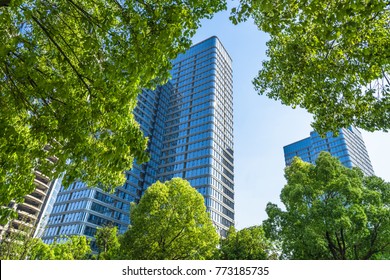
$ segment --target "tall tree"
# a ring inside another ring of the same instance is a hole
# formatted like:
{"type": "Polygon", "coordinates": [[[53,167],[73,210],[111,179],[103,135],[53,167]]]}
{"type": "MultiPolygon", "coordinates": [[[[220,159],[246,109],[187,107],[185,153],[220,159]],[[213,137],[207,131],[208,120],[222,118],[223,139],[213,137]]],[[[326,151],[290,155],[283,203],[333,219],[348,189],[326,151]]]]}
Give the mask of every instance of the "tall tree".
{"type": "Polygon", "coordinates": [[[344,167],[337,158],[332,157],[329,153],[322,152],[314,165],[304,162],[300,158],[295,158],[290,166],[286,168],[285,175],[287,182],[281,193],[281,200],[285,206],[285,211],[279,208],[274,204],[269,203],[266,210],[269,217],[263,224],[266,234],[273,240],[280,240],[282,244],[282,252],[286,258],[301,259],[373,259],[389,256],[390,250],[390,184],[377,177],[364,177],[360,170],[344,167]]]}
{"type": "MultiPolygon", "coordinates": [[[[186,0],[182,1],[166,0],[157,1],[145,0],[141,1],[135,0],[58,1],[50,0],[11,0],[0,2],[0,123],[0,206],[5,206],[12,200],[18,202],[34,189],[32,170],[37,170],[53,178],[66,171],[63,183],[67,186],[77,178],[91,186],[100,186],[108,189],[121,185],[124,181],[123,171],[131,168],[134,157],[141,162],[148,159],[145,149],[147,142],[133,116],[137,95],[142,88],[152,88],[168,80],[171,60],[190,46],[190,39],[200,25],[200,19],[209,17],[226,6],[226,1],[212,0],[186,0]],[[56,159],[50,162],[47,158],[56,159]]],[[[8,209],[0,207],[0,219],[10,214],[8,209]]]]}
{"type": "Polygon", "coordinates": [[[237,231],[233,226],[229,230],[226,239],[221,239],[221,244],[218,253],[217,258],[224,260],[259,260],[276,259],[277,255],[271,242],[271,241],[266,238],[262,226],[254,226],[237,231]]]}
{"type": "Polygon", "coordinates": [[[258,92],[292,107],[299,106],[314,114],[313,127],[320,132],[332,131],[337,132],[338,128],[354,125],[370,131],[390,129],[390,82],[390,2],[386,0],[330,0],[326,1],[316,0],[309,1],[301,0],[240,0],[240,7],[233,9],[232,20],[236,23],[252,16],[259,29],[269,33],[270,39],[267,44],[268,48],[267,52],[268,60],[263,63],[262,68],[253,82],[258,92]]]}
{"type": "Polygon", "coordinates": [[[119,256],[119,251],[120,245],[118,235],[117,227],[113,226],[107,226],[97,229],[95,236],[95,241],[98,248],[99,249],[97,257],[99,259],[107,259],[105,260],[113,259],[117,259],[119,256]]]}
{"type": "Polygon", "coordinates": [[[166,259],[170,260],[187,259],[206,259],[211,258],[218,244],[218,235],[206,210],[203,196],[190,186],[188,182],[180,178],[175,178],[164,183],[158,182],[149,187],[145,192],[138,205],[133,204],[130,211],[131,225],[128,230],[121,239],[121,250],[125,259],[166,259]]]}

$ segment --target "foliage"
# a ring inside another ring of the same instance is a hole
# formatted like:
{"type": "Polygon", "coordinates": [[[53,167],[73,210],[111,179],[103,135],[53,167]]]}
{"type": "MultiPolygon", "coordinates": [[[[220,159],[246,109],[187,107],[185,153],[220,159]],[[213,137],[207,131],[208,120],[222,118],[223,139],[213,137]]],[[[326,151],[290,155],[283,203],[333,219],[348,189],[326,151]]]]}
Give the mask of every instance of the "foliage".
{"type": "Polygon", "coordinates": [[[96,242],[96,244],[99,249],[98,255],[97,258],[103,260],[117,259],[119,255],[119,249],[120,245],[118,236],[117,227],[111,226],[108,226],[97,229],[97,232],[95,236],[96,242]]]}
{"type": "Polygon", "coordinates": [[[269,203],[266,210],[269,217],[263,224],[267,236],[274,240],[281,240],[284,257],[295,259],[378,259],[390,254],[390,184],[377,177],[364,177],[360,170],[344,167],[337,158],[332,157],[329,153],[322,152],[314,165],[304,162],[300,158],[295,158],[290,166],[286,168],[285,175],[287,182],[281,193],[281,201],[285,204],[286,211],[282,210],[274,204],[269,203]]]}
{"type": "Polygon", "coordinates": [[[0,241],[0,259],[5,260],[22,260],[30,258],[31,254],[36,255],[35,251],[41,251],[42,240],[37,239],[32,237],[35,229],[34,227],[24,221],[20,220],[22,221],[17,221],[17,225],[11,222],[7,226],[3,228],[3,230],[0,241]]]}
{"type": "Polygon", "coordinates": [[[221,245],[219,251],[218,259],[227,260],[262,260],[273,259],[278,258],[271,243],[265,236],[263,228],[260,226],[253,226],[238,231],[233,227],[230,228],[226,238],[221,240],[221,245]]]}
{"type": "MultiPolygon", "coordinates": [[[[38,170],[53,179],[66,170],[63,183],[66,187],[77,178],[89,185],[111,189],[124,183],[123,171],[131,168],[134,158],[142,162],[149,158],[145,150],[147,142],[133,116],[137,95],[142,88],[152,88],[168,79],[171,60],[190,46],[190,39],[200,25],[201,18],[209,18],[216,12],[226,7],[226,1],[212,0],[186,0],[182,1],[164,0],[159,1],[115,0],[78,1],[30,0],[6,0],[0,2],[0,119],[0,206],[7,206],[12,199],[20,203],[24,196],[34,190],[32,170],[38,170]],[[49,162],[47,158],[55,159],[49,162]]],[[[0,217],[4,219],[10,215],[10,211],[0,207],[0,217]]]]}
{"type": "Polygon", "coordinates": [[[78,260],[87,259],[91,252],[89,242],[85,236],[78,236],[64,237],[65,242],[55,242],[49,245],[43,243],[41,239],[32,237],[35,228],[21,222],[18,226],[18,228],[16,228],[11,224],[3,234],[0,240],[0,259],[4,260],[78,260]]]}
{"type": "MultiPolygon", "coordinates": [[[[55,256],[51,245],[45,244],[42,240],[37,238],[32,238],[34,239],[36,243],[35,245],[30,252],[27,258],[27,259],[32,260],[51,260],[55,259],[55,256]]],[[[56,258],[59,259],[61,258],[56,258]]]]}
{"type": "Polygon", "coordinates": [[[141,199],[138,205],[133,204],[130,211],[131,225],[121,240],[121,250],[123,254],[122,258],[129,259],[166,259],[170,260],[197,259],[207,259],[211,257],[218,244],[218,235],[207,212],[202,195],[192,188],[188,182],[180,178],[175,178],[164,183],[157,182],[147,189],[141,199]]]}
{"type": "Polygon", "coordinates": [[[231,18],[235,24],[252,16],[259,29],[269,33],[270,37],[267,53],[268,59],[253,82],[258,92],[292,107],[299,106],[314,114],[314,129],[322,134],[328,131],[337,132],[338,128],[354,125],[370,131],[379,130],[387,131],[390,127],[390,79],[389,75],[390,67],[390,4],[388,0],[331,0],[325,1],[315,0],[311,1],[273,0],[258,1],[252,0],[241,0],[239,7],[233,9],[231,18]]]}
{"type": "Polygon", "coordinates": [[[64,242],[56,242],[50,245],[50,249],[52,250],[53,254],[53,259],[58,260],[83,260],[88,258],[91,253],[91,249],[89,244],[89,240],[84,236],[73,235],[65,238],[68,239],[64,242]]]}

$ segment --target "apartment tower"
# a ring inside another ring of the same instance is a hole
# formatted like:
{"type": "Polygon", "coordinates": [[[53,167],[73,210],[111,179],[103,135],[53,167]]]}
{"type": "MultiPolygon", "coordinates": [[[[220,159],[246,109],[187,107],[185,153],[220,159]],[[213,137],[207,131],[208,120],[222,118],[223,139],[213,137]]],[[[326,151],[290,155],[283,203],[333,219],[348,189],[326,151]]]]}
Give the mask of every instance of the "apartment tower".
{"type": "Polygon", "coordinates": [[[359,167],[366,176],[374,175],[374,171],[361,133],[357,128],[353,127],[339,129],[339,135],[335,136],[329,131],[323,139],[317,132],[312,131],[309,137],[283,147],[286,165],[289,165],[296,155],[306,162],[314,163],[321,151],[327,151],[333,156],[337,157],[343,165],[350,168],[355,167],[359,167]]]}
{"type": "MultiPolygon", "coordinates": [[[[45,215],[50,207],[59,189],[59,184],[61,184],[61,178],[52,181],[49,177],[37,170],[33,173],[35,174],[34,182],[35,188],[33,192],[24,197],[24,201],[20,203],[12,202],[7,206],[11,208],[17,213],[17,218],[9,221],[4,225],[0,225],[0,240],[6,237],[8,232],[16,232],[21,231],[35,237],[41,236],[43,232],[43,228],[48,219],[45,215]]],[[[49,158],[50,161],[55,161],[55,158],[49,158]]]]}
{"type": "Polygon", "coordinates": [[[172,61],[173,67],[171,71],[172,78],[166,85],[160,86],[155,90],[143,90],[138,97],[138,103],[134,113],[144,133],[149,138],[148,149],[152,160],[142,165],[134,164],[133,168],[126,172],[126,183],[111,194],[96,188],[87,188],[83,182],[75,182],[67,189],[61,188],[51,214],[43,239],[46,243],[50,243],[64,235],[85,235],[93,238],[97,228],[106,225],[116,225],[122,234],[129,224],[129,210],[131,201],[138,202],[145,190],[157,180],[165,181],[175,177],[184,178],[205,197],[205,204],[217,230],[224,237],[228,228],[234,224],[233,114],[232,61],[227,52],[217,37],[211,37],[195,45],[172,61]]]}

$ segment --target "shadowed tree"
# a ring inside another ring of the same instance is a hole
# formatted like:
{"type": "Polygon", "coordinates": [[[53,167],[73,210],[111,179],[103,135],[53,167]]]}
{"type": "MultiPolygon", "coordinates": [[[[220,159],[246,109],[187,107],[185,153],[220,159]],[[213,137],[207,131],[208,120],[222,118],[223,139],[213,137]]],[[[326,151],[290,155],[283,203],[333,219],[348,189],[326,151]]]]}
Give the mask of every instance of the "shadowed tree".
{"type": "Polygon", "coordinates": [[[106,227],[98,228],[96,234],[95,233],[96,244],[99,249],[98,255],[97,258],[100,259],[104,259],[108,260],[117,259],[119,256],[119,249],[120,245],[119,240],[117,227],[113,226],[104,226],[106,227]]]}

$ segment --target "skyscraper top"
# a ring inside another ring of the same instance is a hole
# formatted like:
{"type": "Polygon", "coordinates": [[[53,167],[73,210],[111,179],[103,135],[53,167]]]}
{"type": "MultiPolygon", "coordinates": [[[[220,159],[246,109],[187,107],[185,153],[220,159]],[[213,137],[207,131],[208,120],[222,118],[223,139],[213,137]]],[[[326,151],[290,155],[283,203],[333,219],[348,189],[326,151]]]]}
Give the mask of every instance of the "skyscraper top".
{"type": "Polygon", "coordinates": [[[310,137],[301,140],[285,146],[284,151],[286,165],[289,165],[294,157],[297,156],[303,160],[312,163],[314,163],[321,151],[326,151],[339,158],[342,164],[350,168],[355,167],[359,167],[366,176],[374,175],[374,171],[370,161],[366,147],[363,140],[361,132],[356,127],[351,127],[347,128],[339,129],[339,134],[336,138],[330,131],[326,134],[325,138],[321,138],[317,132],[313,131],[310,133],[310,137]]]}

